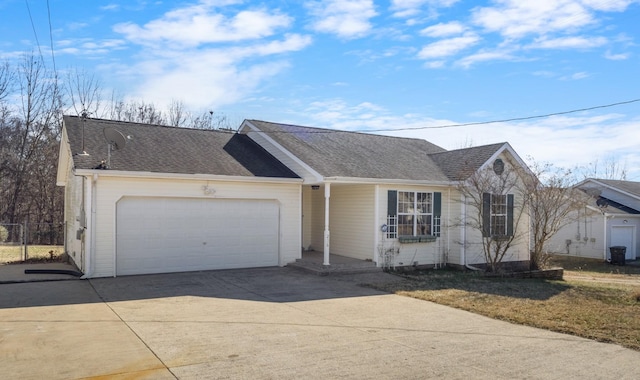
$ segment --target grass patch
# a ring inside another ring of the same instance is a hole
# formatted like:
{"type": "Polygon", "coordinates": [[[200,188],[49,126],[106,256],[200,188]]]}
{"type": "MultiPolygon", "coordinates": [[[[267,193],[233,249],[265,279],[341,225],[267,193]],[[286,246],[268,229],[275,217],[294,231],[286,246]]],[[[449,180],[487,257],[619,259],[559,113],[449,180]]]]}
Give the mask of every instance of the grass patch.
{"type": "Polygon", "coordinates": [[[553,255],[550,261],[551,266],[559,266],[564,268],[566,274],[581,275],[586,275],[600,277],[610,277],[614,278],[618,276],[623,277],[630,275],[640,275],[640,266],[632,265],[628,265],[623,266],[613,265],[601,259],[596,259],[582,258],[573,256],[561,255],[553,255]]]}
{"type": "Polygon", "coordinates": [[[376,285],[377,289],[458,308],[497,319],[574,335],[605,342],[614,343],[640,351],[640,285],[632,284],[615,284],[572,281],[553,281],[537,279],[517,279],[491,278],[475,273],[443,270],[426,272],[417,275],[403,276],[406,280],[395,283],[376,285]]]}
{"type": "MultiPolygon", "coordinates": [[[[58,261],[64,251],[64,246],[36,245],[28,245],[28,260],[25,262],[35,262],[58,261]]],[[[0,245],[0,263],[23,262],[24,247],[19,245],[0,245]]]]}

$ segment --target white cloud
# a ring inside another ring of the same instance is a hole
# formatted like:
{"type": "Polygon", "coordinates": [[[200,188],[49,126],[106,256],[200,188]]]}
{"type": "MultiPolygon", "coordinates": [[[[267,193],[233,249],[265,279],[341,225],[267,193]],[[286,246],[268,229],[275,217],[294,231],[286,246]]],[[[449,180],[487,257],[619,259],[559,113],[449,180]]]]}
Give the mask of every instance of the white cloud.
{"type": "Polygon", "coordinates": [[[372,25],[369,20],[377,15],[372,0],[323,0],[304,3],[310,13],[315,19],[311,26],[316,31],[324,33],[334,34],[342,38],[349,39],[358,38],[368,34],[372,29],[372,25]]]}
{"type": "Polygon", "coordinates": [[[527,46],[528,48],[541,49],[583,49],[597,47],[607,44],[608,40],[603,37],[590,37],[592,38],[573,36],[568,37],[564,37],[548,39],[549,38],[539,38],[527,46]]]}
{"type": "Polygon", "coordinates": [[[393,17],[404,18],[418,15],[425,7],[432,9],[443,8],[449,7],[460,0],[392,0],[390,8],[393,12],[393,17]]]}
{"type": "Polygon", "coordinates": [[[104,6],[99,7],[100,10],[113,11],[119,10],[120,9],[120,5],[112,3],[104,6]]]}
{"type": "Polygon", "coordinates": [[[508,51],[501,51],[497,50],[495,51],[481,51],[467,56],[460,59],[456,61],[456,65],[466,68],[468,68],[478,63],[484,62],[501,60],[504,61],[513,61],[519,59],[513,55],[508,51]]]}
{"type": "Polygon", "coordinates": [[[454,55],[463,50],[478,43],[480,39],[478,36],[472,33],[467,33],[460,37],[445,39],[424,46],[418,54],[418,57],[422,59],[429,59],[440,58],[454,55]]]}
{"type": "Polygon", "coordinates": [[[426,36],[436,38],[462,34],[467,28],[462,24],[456,21],[452,22],[446,23],[440,23],[426,28],[420,31],[420,34],[426,36]]]}
{"type": "Polygon", "coordinates": [[[271,13],[265,10],[248,10],[240,11],[232,17],[228,17],[220,13],[215,13],[211,6],[201,3],[197,5],[176,9],[165,14],[159,19],[153,20],[142,26],[131,23],[122,23],[114,26],[114,31],[123,35],[130,41],[140,44],[155,44],[159,42],[175,43],[181,45],[196,46],[208,43],[238,41],[262,38],[273,35],[277,29],[288,27],[292,21],[291,17],[277,13],[271,13]]]}
{"type": "Polygon", "coordinates": [[[605,58],[611,60],[625,60],[629,58],[631,54],[625,53],[614,54],[609,51],[607,51],[605,55],[605,58]]]}
{"type": "Polygon", "coordinates": [[[600,11],[619,12],[623,11],[630,5],[638,0],[581,0],[582,3],[591,8],[600,11]]]}
{"type": "Polygon", "coordinates": [[[591,76],[592,75],[586,72],[577,72],[579,73],[575,73],[570,77],[574,80],[577,80],[587,78],[591,76]]]}
{"type": "Polygon", "coordinates": [[[343,99],[331,99],[312,103],[305,111],[303,118],[308,119],[309,125],[316,125],[328,128],[360,131],[387,130],[396,126],[405,130],[396,131],[375,132],[387,135],[425,139],[446,149],[456,149],[468,146],[471,141],[475,146],[508,141],[523,159],[531,157],[538,162],[549,162],[559,167],[573,168],[611,157],[622,164],[626,164],[629,171],[629,179],[640,180],[640,157],[637,153],[637,149],[640,144],[640,135],[637,130],[640,119],[614,113],[597,114],[581,113],[528,120],[519,122],[511,122],[443,128],[441,126],[458,124],[457,120],[435,119],[417,114],[394,115],[382,106],[365,103],[354,105],[343,99]]]}
{"type": "Polygon", "coordinates": [[[311,37],[292,34],[287,36],[282,40],[270,41],[246,46],[218,49],[165,52],[162,56],[154,56],[140,62],[130,70],[131,77],[141,76],[141,80],[136,86],[133,97],[161,104],[167,104],[174,99],[180,99],[193,109],[231,104],[256,91],[265,80],[279,74],[290,66],[282,59],[272,58],[268,61],[246,64],[247,60],[259,57],[271,56],[303,49],[311,43],[311,37]]]}
{"type": "Polygon", "coordinates": [[[291,26],[293,18],[279,12],[265,9],[250,9],[238,10],[234,8],[222,9],[222,5],[238,4],[238,0],[203,0],[197,4],[171,10],[159,18],[140,25],[129,23],[116,25],[113,30],[122,34],[129,42],[143,46],[143,51],[136,55],[140,61],[127,68],[118,67],[123,78],[130,78],[131,97],[164,106],[174,99],[179,99],[193,109],[225,105],[244,100],[251,94],[257,92],[263,82],[287,69],[290,65],[288,61],[277,56],[304,49],[312,43],[312,37],[299,34],[281,32],[291,26]]]}
{"type": "Polygon", "coordinates": [[[74,39],[72,40],[62,40],[56,41],[56,53],[60,54],[64,54],[84,56],[89,56],[104,55],[117,50],[121,50],[126,48],[126,43],[124,40],[116,39],[95,40],[93,39],[74,39]]]}
{"type": "Polygon", "coordinates": [[[472,10],[472,22],[490,32],[497,32],[508,38],[521,38],[530,34],[543,35],[560,31],[565,31],[585,26],[594,22],[593,15],[579,1],[570,0],[530,1],[512,0],[501,0],[492,7],[479,7],[472,10]]]}

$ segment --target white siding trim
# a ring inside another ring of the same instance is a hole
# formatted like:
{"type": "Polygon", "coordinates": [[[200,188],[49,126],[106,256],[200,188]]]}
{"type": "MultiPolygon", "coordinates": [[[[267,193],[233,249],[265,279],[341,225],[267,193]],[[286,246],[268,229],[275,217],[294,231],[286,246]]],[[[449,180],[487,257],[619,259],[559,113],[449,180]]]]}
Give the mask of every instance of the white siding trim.
{"type": "Polygon", "coordinates": [[[162,173],[146,172],[141,172],[95,169],[77,169],[75,174],[87,176],[97,174],[103,177],[136,178],[137,179],[173,179],[215,181],[240,182],[259,183],[302,183],[303,179],[295,178],[265,177],[241,176],[229,176],[221,175],[199,174],[162,173]]]}

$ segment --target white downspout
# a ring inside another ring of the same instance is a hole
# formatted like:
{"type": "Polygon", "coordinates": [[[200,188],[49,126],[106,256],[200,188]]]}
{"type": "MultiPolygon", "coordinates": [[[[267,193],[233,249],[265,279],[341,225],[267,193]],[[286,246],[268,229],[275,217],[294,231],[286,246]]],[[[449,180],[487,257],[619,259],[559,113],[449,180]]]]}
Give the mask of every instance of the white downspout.
{"type": "Polygon", "coordinates": [[[380,233],[380,229],[378,225],[380,212],[379,205],[379,185],[374,185],[374,202],[375,206],[374,211],[374,230],[373,253],[372,251],[373,257],[373,262],[376,263],[376,267],[378,264],[378,258],[377,253],[378,251],[376,246],[381,239],[380,233]]]}
{"type": "MultiPolygon", "coordinates": [[[[443,260],[442,260],[444,265],[448,264],[448,256],[450,252],[450,248],[451,236],[450,237],[451,229],[451,189],[449,186],[448,190],[447,213],[447,230],[446,255],[443,252],[443,260]]],[[[441,223],[442,225],[442,220],[441,223]]]]}
{"type": "Polygon", "coordinates": [[[461,251],[462,261],[461,259],[462,265],[466,266],[466,239],[467,217],[467,209],[466,211],[467,205],[466,196],[463,195],[462,198],[461,213],[462,211],[462,227],[461,234],[462,242],[461,251]]]}
{"type": "Polygon", "coordinates": [[[330,265],[330,242],[329,219],[329,215],[330,193],[330,183],[325,183],[324,193],[325,199],[325,218],[324,241],[324,250],[323,265],[328,266],[330,265]]]}
{"type": "Polygon", "coordinates": [[[608,215],[605,213],[603,213],[603,226],[604,224],[603,231],[603,260],[607,262],[607,235],[608,227],[607,229],[608,219],[608,215]]]}
{"type": "Polygon", "coordinates": [[[86,230],[89,234],[85,234],[85,272],[81,279],[91,278],[94,271],[93,268],[94,266],[92,257],[95,253],[95,212],[96,214],[95,205],[95,191],[98,175],[94,174],[92,179],[86,182],[89,187],[88,191],[86,193],[88,198],[86,202],[89,206],[90,212],[87,222],[86,230]]]}

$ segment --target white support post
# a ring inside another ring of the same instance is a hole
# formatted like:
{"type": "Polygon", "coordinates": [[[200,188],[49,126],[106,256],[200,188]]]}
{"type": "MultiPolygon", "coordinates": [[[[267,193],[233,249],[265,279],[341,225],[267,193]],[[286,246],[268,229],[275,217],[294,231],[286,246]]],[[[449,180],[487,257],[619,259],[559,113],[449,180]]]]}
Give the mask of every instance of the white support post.
{"type": "Polygon", "coordinates": [[[323,250],[324,256],[323,265],[328,266],[330,265],[330,242],[329,219],[329,215],[330,193],[330,183],[325,183],[325,189],[324,193],[325,199],[325,218],[324,241],[324,252],[323,250]]]}

